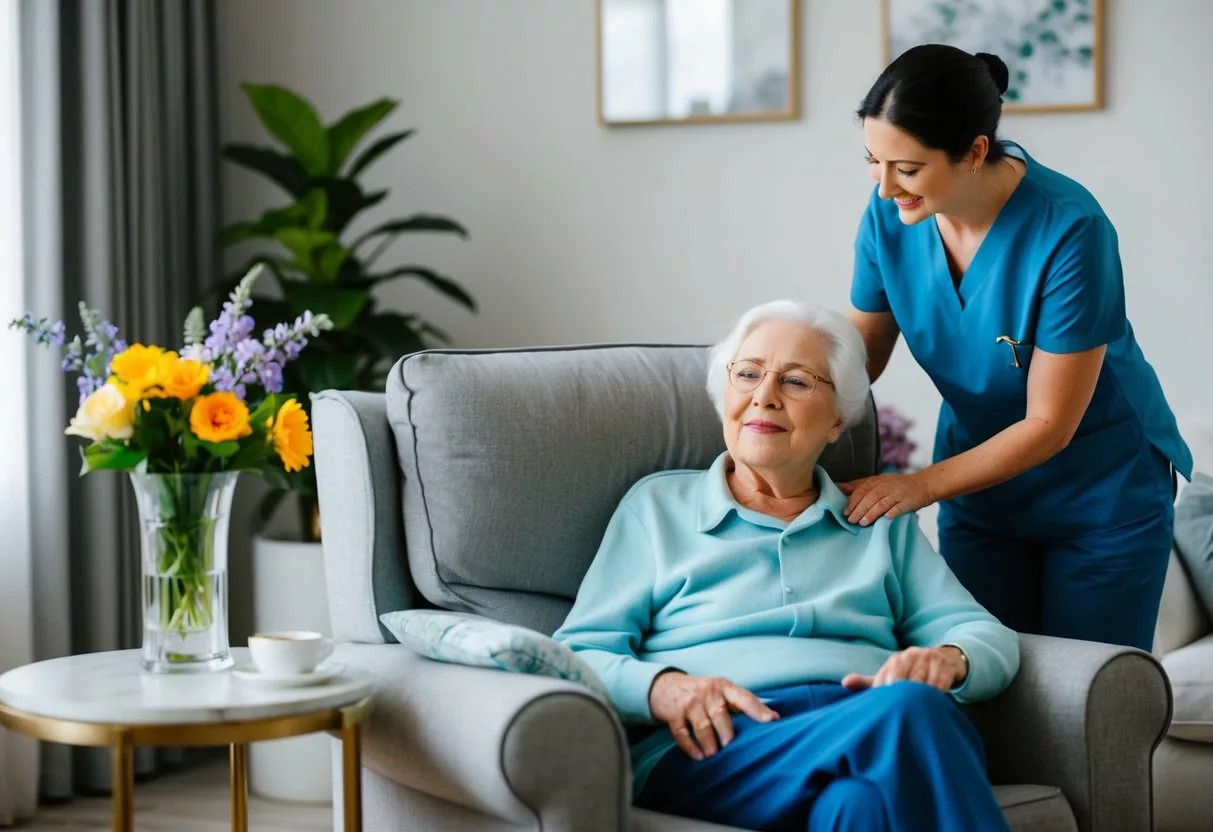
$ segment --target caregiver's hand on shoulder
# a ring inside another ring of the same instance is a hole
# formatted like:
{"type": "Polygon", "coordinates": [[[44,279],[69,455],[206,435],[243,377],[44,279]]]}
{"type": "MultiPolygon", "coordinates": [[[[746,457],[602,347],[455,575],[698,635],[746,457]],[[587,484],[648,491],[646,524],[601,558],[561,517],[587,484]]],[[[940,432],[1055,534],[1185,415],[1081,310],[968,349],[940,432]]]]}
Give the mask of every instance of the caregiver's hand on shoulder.
{"type": "Polygon", "coordinates": [[[949,646],[931,648],[911,647],[891,655],[874,676],[850,674],[840,681],[847,690],[858,691],[906,680],[921,682],[946,692],[951,690],[963,682],[967,675],[967,664],[963,654],[958,648],[949,646]]]}
{"type": "Polygon", "coordinates": [[[678,671],[666,671],[656,677],[649,691],[649,705],[654,717],[668,725],[677,744],[687,754],[698,761],[711,756],[734,739],[731,712],[744,713],[760,723],[778,719],[778,715],[749,691],[725,679],[694,676],[678,671]]]}
{"type": "Polygon", "coordinates": [[[934,502],[922,477],[915,474],[884,474],[840,484],[839,489],[850,498],[844,513],[850,522],[865,526],[869,525],[882,516],[894,517],[916,511],[934,502]]]}

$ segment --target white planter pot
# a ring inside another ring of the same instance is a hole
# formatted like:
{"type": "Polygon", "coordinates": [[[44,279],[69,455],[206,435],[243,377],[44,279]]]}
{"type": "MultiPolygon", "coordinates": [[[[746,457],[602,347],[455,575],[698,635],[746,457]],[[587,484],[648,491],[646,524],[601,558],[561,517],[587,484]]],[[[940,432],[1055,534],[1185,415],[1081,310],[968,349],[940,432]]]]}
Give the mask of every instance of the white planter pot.
{"type": "MultiPolygon", "coordinates": [[[[258,632],[287,629],[313,630],[331,636],[321,544],[278,540],[258,536],[253,538],[253,627],[258,632]]],[[[249,750],[249,785],[252,792],[263,797],[286,802],[322,804],[332,802],[331,744],[327,734],[300,737],[252,744],[249,750]]]]}

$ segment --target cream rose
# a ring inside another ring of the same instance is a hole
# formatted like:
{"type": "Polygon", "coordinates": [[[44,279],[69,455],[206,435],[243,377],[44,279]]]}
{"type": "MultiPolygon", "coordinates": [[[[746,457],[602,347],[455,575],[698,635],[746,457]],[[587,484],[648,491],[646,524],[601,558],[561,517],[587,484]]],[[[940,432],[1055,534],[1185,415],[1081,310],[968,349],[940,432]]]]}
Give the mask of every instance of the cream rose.
{"type": "Polygon", "coordinates": [[[65,431],[66,435],[74,435],[98,441],[106,439],[128,439],[133,435],[134,412],[134,403],[127,402],[121,390],[114,383],[107,383],[87,397],[81,405],[65,431]]]}

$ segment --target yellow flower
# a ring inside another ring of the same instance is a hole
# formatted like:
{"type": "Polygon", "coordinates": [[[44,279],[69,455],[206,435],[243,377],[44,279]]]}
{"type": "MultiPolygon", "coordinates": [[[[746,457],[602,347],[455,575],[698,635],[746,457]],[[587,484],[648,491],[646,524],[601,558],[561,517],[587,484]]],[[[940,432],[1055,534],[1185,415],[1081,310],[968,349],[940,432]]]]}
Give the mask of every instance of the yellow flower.
{"type": "Polygon", "coordinates": [[[309,458],[313,452],[313,440],[308,425],[308,415],[296,400],[292,399],[283,404],[276,415],[267,421],[268,435],[287,471],[298,472],[309,465],[309,458]]]}
{"type": "Polygon", "coordinates": [[[197,399],[190,413],[190,427],[195,436],[205,441],[218,443],[242,438],[251,434],[252,430],[249,420],[249,412],[247,406],[231,391],[222,391],[203,396],[197,399]]]}
{"type": "Polygon", "coordinates": [[[134,415],[134,404],[126,400],[123,394],[115,385],[107,383],[91,394],[82,402],[75,416],[71,420],[65,434],[79,436],[97,441],[105,439],[128,439],[133,435],[134,415]]]}
{"type": "Polygon", "coordinates": [[[159,386],[162,396],[170,398],[176,398],[184,401],[196,396],[209,379],[210,370],[207,365],[196,361],[184,359],[176,359],[172,364],[165,368],[159,381],[159,386]]]}
{"type": "Polygon", "coordinates": [[[162,395],[159,386],[164,373],[178,360],[176,353],[151,345],[133,344],[112,359],[110,367],[112,375],[109,381],[117,386],[129,401],[136,401],[145,397],[154,397],[162,395]]]}

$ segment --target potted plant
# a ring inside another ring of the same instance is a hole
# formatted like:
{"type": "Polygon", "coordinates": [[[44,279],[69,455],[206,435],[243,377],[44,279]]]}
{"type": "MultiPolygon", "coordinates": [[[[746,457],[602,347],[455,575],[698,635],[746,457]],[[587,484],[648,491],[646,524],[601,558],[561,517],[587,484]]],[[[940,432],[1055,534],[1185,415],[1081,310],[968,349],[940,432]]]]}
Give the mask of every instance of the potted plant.
{"type": "MultiPolygon", "coordinates": [[[[280,297],[256,297],[259,316],[264,320],[290,321],[304,309],[328,316],[333,326],[287,369],[287,383],[310,406],[309,394],[327,389],[382,390],[389,368],[402,356],[448,340],[444,333],[418,315],[380,309],[374,291],[391,280],[418,279],[474,313],[475,301],[459,284],[427,267],[413,264],[382,266],[379,261],[397,239],[406,234],[429,232],[468,236],[462,225],[444,216],[422,214],[386,220],[357,235],[350,235],[351,224],[359,215],[385,201],[388,189],[366,191],[360,178],[378,160],[414,133],[411,129],[388,134],[363,147],[369,134],[397,108],[399,101],[384,98],[348,112],[325,126],[311,103],[284,86],[245,84],[241,86],[262,125],[281,147],[233,143],[222,148],[225,159],[272,180],[290,199],[265,211],[255,220],[235,223],[220,232],[219,245],[227,247],[256,240],[269,244],[270,250],[256,253],[240,273],[257,263],[264,264],[276,280],[280,297]]],[[[262,506],[261,519],[266,520],[289,492],[299,494],[303,540],[319,540],[314,471],[308,470],[278,481],[262,506]]]]}
{"type": "MultiPolygon", "coordinates": [[[[290,321],[303,308],[326,314],[332,324],[287,370],[286,381],[311,411],[309,394],[327,389],[383,390],[387,372],[399,357],[447,340],[445,334],[418,315],[380,308],[374,292],[386,282],[403,279],[420,280],[474,313],[475,301],[461,286],[432,269],[414,264],[385,265],[380,261],[399,237],[424,231],[468,237],[464,227],[450,218],[429,214],[387,219],[356,235],[350,229],[356,218],[385,201],[387,189],[367,189],[362,177],[380,158],[413,135],[413,130],[392,131],[371,142],[369,135],[393,113],[399,102],[384,98],[347,112],[326,126],[311,103],[283,86],[244,84],[243,90],[261,124],[277,143],[271,147],[236,142],[223,147],[224,158],[270,180],[284,192],[285,202],[262,212],[255,220],[236,223],[220,232],[221,247],[261,243],[248,265],[263,264],[276,281],[276,297],[257,297],[258,315],[264,320],[290,321]]],[[[254,628],[259,629],[302,628],[329,632],[314,470],[308,468],[271,481],[272,489],[261,502],[259,526],[263,527],[287,494],[298,494],[300,532],[295,541],[258,532],[253,539],[254,628]]],[[[332,794],[324,739],[303,738],[254,746],[249,766],[255,792],[282,800],[327,800],[332,794]]]]}

